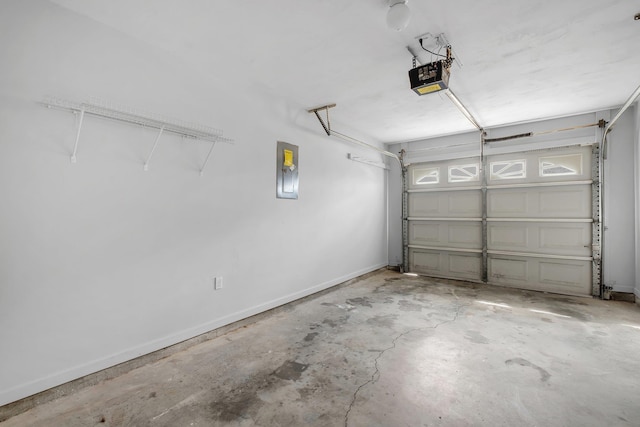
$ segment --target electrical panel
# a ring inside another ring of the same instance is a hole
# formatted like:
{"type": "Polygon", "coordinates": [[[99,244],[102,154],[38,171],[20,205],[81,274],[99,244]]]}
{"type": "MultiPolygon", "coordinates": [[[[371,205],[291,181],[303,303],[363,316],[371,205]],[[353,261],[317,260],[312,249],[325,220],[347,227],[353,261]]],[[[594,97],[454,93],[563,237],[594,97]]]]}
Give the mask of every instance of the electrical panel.
{"type": "Polygon", "coordinates": [[[290,199],[298,199],[298,193],[299,178],[298,171],[298,146],[279,141],[277,143],[276,166],[276,194],[277,198],[290,199]]]}

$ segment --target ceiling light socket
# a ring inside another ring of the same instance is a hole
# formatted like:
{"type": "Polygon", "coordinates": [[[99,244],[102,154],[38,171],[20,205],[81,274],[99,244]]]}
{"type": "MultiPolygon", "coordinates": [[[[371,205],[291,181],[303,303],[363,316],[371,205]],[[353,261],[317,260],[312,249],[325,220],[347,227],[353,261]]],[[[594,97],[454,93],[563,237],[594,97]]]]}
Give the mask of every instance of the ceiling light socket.
{"type": "Polygon", "coordinates": [[[634,16],[634,20],[640,20],[640,13],[638,13],[634,16]]]}
{"type": "Polygon", "coordinates": [[[401,31],[406,28],[408,24],[411,17],[411,12],[407,5],[407,0],[388,0],[388,4],[389,8],[387,14],[387,26],[392,29],[396,31],[401,31]]]}

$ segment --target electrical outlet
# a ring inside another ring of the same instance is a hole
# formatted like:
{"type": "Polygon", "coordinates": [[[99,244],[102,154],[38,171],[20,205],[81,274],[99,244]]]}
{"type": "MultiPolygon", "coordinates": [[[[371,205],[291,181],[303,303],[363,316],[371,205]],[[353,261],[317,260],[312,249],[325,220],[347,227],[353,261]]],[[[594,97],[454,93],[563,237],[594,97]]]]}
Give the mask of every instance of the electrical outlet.
{"type": "Polygon", "coordinates": [[[223,277],[221,276],[217,276],[219,277],[214,277],[214,290],[218,290],[223,288],[223,277]]]}

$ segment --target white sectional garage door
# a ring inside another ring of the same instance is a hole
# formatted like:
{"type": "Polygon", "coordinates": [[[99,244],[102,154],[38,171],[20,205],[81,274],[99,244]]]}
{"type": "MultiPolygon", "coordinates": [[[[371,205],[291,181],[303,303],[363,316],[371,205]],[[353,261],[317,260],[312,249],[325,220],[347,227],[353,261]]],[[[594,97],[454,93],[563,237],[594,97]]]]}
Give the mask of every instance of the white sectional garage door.
{"type": "Polygon", "coordinates": [[[407,249],[409,268],[413,272],[440,277],[480,281],[506,286],[574,295],[590,295],[592,291],[592,212],[591,147],[574,147],[552,150],[491,156],[484,160],[485,175],[479,158],[411,165],[408,170],[407,249]]]}
{"type": "Polygon", "coordinates": [[[483,195],[480,183],[480,159],[476,158],[445,162],[410,165],[408,172],[408,258],[411,271],[432,276],[472,280],[482,280],[482,217],[483,195]]]}

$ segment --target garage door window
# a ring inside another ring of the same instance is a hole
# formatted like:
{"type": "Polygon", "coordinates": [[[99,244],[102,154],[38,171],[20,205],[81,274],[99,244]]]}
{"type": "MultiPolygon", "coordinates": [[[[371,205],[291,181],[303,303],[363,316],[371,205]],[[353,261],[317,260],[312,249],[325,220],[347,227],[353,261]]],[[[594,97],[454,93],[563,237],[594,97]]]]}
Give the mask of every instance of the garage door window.
{"type": "Polygon", "coordinates": [[[526,177],[526,160],[520,160],[504,161],[490,162],[490,180],[496,180],[517,179],[526,177]]]}
{"type": "Polygon", "coordinates": [[[457,165],[449,166],[448,171],[448,182],[452,183],[461,182],[470,182],[479,181],[479,164],[457,165]]]}
{"type": "Polygon", "coordinates": [[[544,157],[539,158],[539,172],[541,177],[555,176],[582,175],[582,166],[583,160],[581,154],[575,154],[573,155],[567,155],[544,157]]]}
{"type": "Polygon", "coordinates": [[[440,170],[439,167],[430,168],[413,169],[413,180],[414,184],[418,185],[439,184],[439,175],[440,170]]]}

